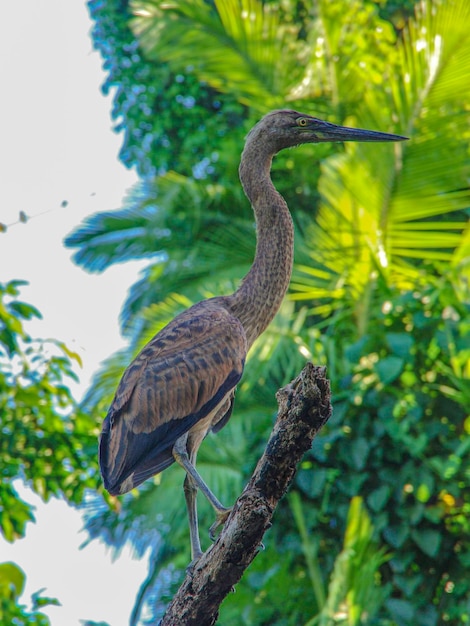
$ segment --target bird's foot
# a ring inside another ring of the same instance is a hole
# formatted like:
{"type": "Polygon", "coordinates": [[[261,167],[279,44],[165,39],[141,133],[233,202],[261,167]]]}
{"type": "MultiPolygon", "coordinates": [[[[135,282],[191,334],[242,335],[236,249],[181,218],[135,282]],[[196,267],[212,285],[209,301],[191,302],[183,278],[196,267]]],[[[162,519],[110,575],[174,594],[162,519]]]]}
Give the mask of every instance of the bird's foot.
{"type": "Polygon", "coordinates": [[[209,530],[209,535],[211,540],[215,542],[216,536],[215,531],[220,527],[223,527],[228,517],[231,512],[233,507],[224,508],[223,508],[216,511],[216,520],[211,526],[209,530]]]}
{"type": "Polygon", "coordinates": [[[201,550],[198,554],[194,555],[191,561],[187,567],[186,568],[186,575],[192,576],[192,575],[197,564],[197,563],[203,554],[201,550]]]}

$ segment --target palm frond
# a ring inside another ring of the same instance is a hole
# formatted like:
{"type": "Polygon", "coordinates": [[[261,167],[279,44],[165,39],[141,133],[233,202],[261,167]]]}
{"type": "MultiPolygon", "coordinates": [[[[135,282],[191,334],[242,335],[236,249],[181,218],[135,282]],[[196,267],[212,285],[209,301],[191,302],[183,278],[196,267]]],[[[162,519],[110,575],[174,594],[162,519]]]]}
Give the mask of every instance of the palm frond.
{"type": "MultiPolygon", "coordinates": [[[[387,97],[392,98],[403,132],[409,132],[412,140],[408,144],[348,146],[346,154],[331,157],[324,163],[319,185],[322,200],[316,224],[312,226],[307,237],[311,242],[312,256],[311,267],[298,272],[293,290],[297,299],[342,298],[347,290],[353,300],[359,300],[372,282],[381,276],[390,284],[410,288],[437,261],[451,264],[467,224],[466,215],[461,211],[470,205],[470,191],[467,184],[470,174],[469,138],[470,134],[470,110],[467,105],[465,88],[470,74],[470,35],[463,25],[470,16],[470,6],[462,0],[446,3],[423,2],[419,7],[416,16],[404,33],[403,42],[397,44],[397,74],[390,78],[387,97]]],[[[365,127],[377,124],[384,129],[391,128],[390,109],[376,93],[366,92],[363,106],[358,112],[357,122],[365,127]]]]}
{"type": "Polygon", "coordinates": [[[383,58],[389,59],[395,38],[394,30],[391,23],[380,18],[374,5],[360,0],[338,0],[334,2],[327,0],[318,0],[315,4],[316,20],[312,21],[312,31],[309,35],[311,42],[311,54],[304,79],[298,88],[298,97],[305,98],[327,96],[330,115],[332,106],[339,110],[356,109],[358,103],[362,102],[365,91],[381,88],[383,83],[383,58]]]}
{"type": "Polygon", "coordinates": [[[237,93],[239,101],[260,110],[282,106],[287,84],[292,84],[299,75],[299,66],[288,61],[293,57],[285,54],[284,30],[280,21],[278,12],[275,7],[257,0],[215,0],[213,7],[202,0],[176,0],[170,3],[153,0],[134,0],[131,5],[135,17],[133,28],[148,56],[164,60],[172,65],[174,71],[186,72],[189,67],[194,67],[199,78],[218,90],[227,93],[237,93]],[[194,56],[195,49],[199,53],[194,56]]]}
{"type": "Polygon", "coordinates": [[[78,248],[73,257],[74,262],[93,272],[99,272],[103,271],[112,264],[129,260],[146,258],[162,254],[162,248],[156,245],[156,241],[162,246],[168,236],[168,232],[163,225],[161,213],[155,202],[154,189],[148,182],[138,182],[131,189],[124,200],[124,205],[122,209],[110,212],[100,212],[92,215],[81,225],[65,238],[64,244],[70,248],[78,248]]]}

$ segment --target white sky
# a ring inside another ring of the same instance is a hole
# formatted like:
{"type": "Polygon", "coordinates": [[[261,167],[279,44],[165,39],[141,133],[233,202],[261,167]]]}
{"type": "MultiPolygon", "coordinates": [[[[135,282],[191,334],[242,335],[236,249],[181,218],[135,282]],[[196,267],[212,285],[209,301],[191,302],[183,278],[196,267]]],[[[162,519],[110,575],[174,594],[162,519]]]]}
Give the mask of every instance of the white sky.
{"type": "MultiPolygon", "coordinates": [[[[110,115],[111,99],[103,97],[99,89],[104,77],[98,52],[93,52],[89,35],[91,25],[84,1],[76,0],[24,0],[20,3],[3,3],[0,24],[0,83],[2,87],[0,102],[0,223],[13,224],[22,210],[31,218],[27,223],[12,225],[5,234],[0,233],[0,282],[23,278],[31,283],[22,290],[21,298],[40,309],[44,320],[30,323],[27,328],[32,336],[58,338],[81,354],[84,364],[81,387],[73,391],[82,393],[98,363],[124,344],[118,329],[118,315],[128,287],[135,280],[140,263],[113,267],[102,275],[90,275],[72,264],[70,252],[63,247],[63,238],[86,216],[98,211],[118,208],[125,191],[137,178],[116,160],[122,138],[112,133],[110,115]],[[64,199],[69,203],[65,209],[59,206],[64,199]]],[[[45,595],[58,598],[63,606],[45,609],[53,626],[73,626],[83,620],[106,621],[112,626],[126,625],[136,592],[146,573],[146,562],[132,560],[127,552],[114,564],[103,546],[95,542],[81,552],[77,548],[85,539],[79,514],[58,500],[45,505],[30,492],[24,491],[28,500],[36,505],[37,524],[28,526],[26,538],[9,545],[0,538],[0,562],[12,560],[18,563],[27,573],[27,587],[21,601],[29,605],[30,594],[46,586],[45,595]]]]}

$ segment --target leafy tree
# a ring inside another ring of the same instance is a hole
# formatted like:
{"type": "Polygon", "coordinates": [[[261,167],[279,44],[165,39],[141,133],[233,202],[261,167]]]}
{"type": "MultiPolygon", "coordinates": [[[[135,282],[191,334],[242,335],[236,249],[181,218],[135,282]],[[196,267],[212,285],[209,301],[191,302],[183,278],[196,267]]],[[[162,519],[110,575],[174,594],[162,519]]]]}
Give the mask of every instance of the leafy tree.
{"type": "Polygon", "coordinates": [[[28,611],[23,605],[19,604],[19,599],[23,592],[26,579],[24,572],[16,564],[9,562],[4,563],[0,563],[0,618],[3,624],[14,624],[20,626],[48,626],[50,623],[48,617],[37,609],[49,605],[55,605],[59,604],[57,600],[40,596],[42,590],[32,595],[32,612],[28,611]]]}
{"type": "MultiPolygon", "coordinates": [[[[123,368],[139,348],[175,314],[199,298],[231,291],[251,262],[255,240],[251,214],[235,177],[244,133],[264,111],[277,105],[316,111],[334,121],[409,134],[411,143],[395,147],[354,144],[344,148],[324,145],[278,156],[274,164],[274,180],[292,208],[297,229],[297,253],[290,299],[252,352],[237,397],[237,414],[217,437],[217,446],[201,447],[200,471],[227,502],[238,494],[270,427],[276,388],[290,379],[305,357],[328,365],[335,392],[335,417],[301,468],[296,481],[307,531],[318,540],[308,551],[294,501],[285,502],[267,544],[234,596],[223,605],[223,623],[272,624],[300,624],[324,616],[333,596],[318,593],[318,574],[334,572],[334,560],[341,550],[351,499],[361,494],[375,529],[374,537],[392,557],[380,567],[387,595],[380,598],[376,619],[382,624],[466,623],[470,601],[464,575],[469,563],[468,495],[465,489],[468,458],[469,354],[464,340],[468,329],[468,297],[469,115],[465,100],[470,68],[469,4],[461,0],[423,2],[408,20],[409,4],[387,3],[378,14],[375,6],[365,1],[300,3],[179,1],[170,3],[138,0],[131,5],[108,3],[90,3],[98,28],[110,28],[106,17],[124,6],[119,30],[104,55],[113,68],[126,60],[115,41],[132,39],[129,23],[140,40],[138,63],[175,77],[179,98],[165,91],[152,106],[166,108],[166,117],[155,116],[159,136],[172,135],[167,152],[149,150],[145,158],[159,164],[130,194],[121,212],[97,214],[67,239],[77,250],[76,261],[93,270],[131,257],[151,259],[123,308],[123,327],[130,340],[129,349],[111,357],[97,378],[84,403],[105,410],[123,368]],[[227,112],[213,116],[204,94],[238,110],[236,121],[227,112]],[[185,124],[190,124],[194,153],[187,151],[185,124]],[[189,105],[182,118],[176,103],[189,105]],[[397,28],[385,18],[393,14],[397,28]]],[[[119,518],[103,504],[86,520],[91,537],[99,536],[118,549],[128,538],[143,552],[151,544],[153,554],[134,618],[146,596],[161,612],[188,559],[180,473],[173,469],[124,499],[119,518]]],[[[127,128],[133,79],[129,72],[122,81],[116,104],[127,128]]],[[[350,579],[342,597],[346,619],[369,620],[355,613],[356,581],[350,579]]],[[[155,93],[149,77],[145,94],[155,93]]],[[[104,35],[96,41],[103,51],[104,35]]],[[[135,151],[133,165],[142,162],[135,151]]]]}
{"type": "MultiPolygon", "coordinates": [[[[97,489],[98,477],[96,457],[97,425],[93,418],[77,409],[66,383],[67,378],[77,379],[72,367],[80,359],[57,340],[33,340],[24,328],[24,322],[40,315],[36,308],[18,299],[20,287],[25,284],[20,280],[0,285],[0,428],[2,435],[0,442],[0,456],[2,468],[2,481],[0,485],[0,531],[9,543],[25,535],[27,522],[34,522],[33,507],[19,496],[14,485],[15,480],[24,480],[45,502],[54,496],[63,497],[72,505],[81,504],[86,488],[97,489]]],[[[25,574],[14,564],[0,564],[0,585],[1,593],[0,622],[7,624],[47,624],[47,618],[35,609],[57,601],[41,597],[39,592],[33,597],[33,612],[29,613],[17,602],[24,588],[25,574]]]]}
{"type": "Polygon", "coordinates": [[[105,94],[116,88],[112,114],[116,122],[115,130],[123,132],[124,136],[120,157],[125,165],[135,168],[144,179],[151,178],[155,175],[173,169],[184,175],[205,171],[212,174],[211,159],[207,154],[206,144],[199,139],[200,135],[212,137],[212,149],[217,153],[217,146],[225,143],[225,136],[234,130],[245,116],[245,108],[233,98],[220,99],[219,94],[209,86],[202,84],[189,66],[182,73],[176,72],[166,63],[151,64],[143,55],[138,42],[128,26],[132,14],[127,0],[89,0],[88,5],[94,24],[92,34],[95,45],[102,54],[107,77],[102,89],[105,94]]]}

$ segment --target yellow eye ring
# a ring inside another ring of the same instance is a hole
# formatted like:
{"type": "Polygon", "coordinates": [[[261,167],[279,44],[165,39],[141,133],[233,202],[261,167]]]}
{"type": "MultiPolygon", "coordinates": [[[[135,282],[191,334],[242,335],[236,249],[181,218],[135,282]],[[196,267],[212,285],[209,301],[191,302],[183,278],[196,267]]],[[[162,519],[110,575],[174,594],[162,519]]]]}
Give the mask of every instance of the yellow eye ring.
{"type": "Polygon", "coordinates": [[[308,126],[307,125],[307,120],[304,118],[298,118],[297,120],[297,124],[302,127],[308,126]]]}

